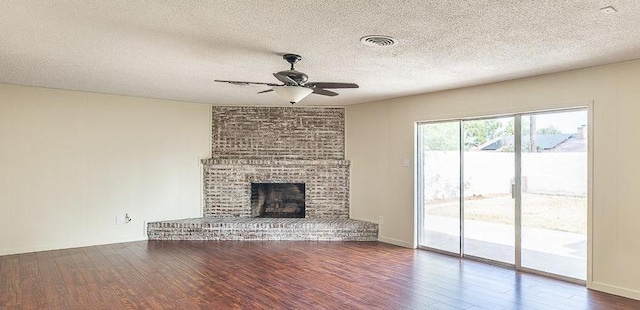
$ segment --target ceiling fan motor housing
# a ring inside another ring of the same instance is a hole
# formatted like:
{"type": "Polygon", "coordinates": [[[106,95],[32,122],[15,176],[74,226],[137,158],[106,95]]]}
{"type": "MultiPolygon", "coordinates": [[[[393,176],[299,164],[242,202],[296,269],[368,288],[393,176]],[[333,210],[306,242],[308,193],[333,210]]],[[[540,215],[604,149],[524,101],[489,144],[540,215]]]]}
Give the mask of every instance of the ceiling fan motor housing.
{"type": "Polygon", "coordinates": [[[294,70],[284,70],[286,71],[281,71],[277,73],[277,74],[289,77],[289,78],[297,83],[297,85],[301,85],[305,84],[308,80],[308,76],[305,74],[301,72],[294,70]]]}

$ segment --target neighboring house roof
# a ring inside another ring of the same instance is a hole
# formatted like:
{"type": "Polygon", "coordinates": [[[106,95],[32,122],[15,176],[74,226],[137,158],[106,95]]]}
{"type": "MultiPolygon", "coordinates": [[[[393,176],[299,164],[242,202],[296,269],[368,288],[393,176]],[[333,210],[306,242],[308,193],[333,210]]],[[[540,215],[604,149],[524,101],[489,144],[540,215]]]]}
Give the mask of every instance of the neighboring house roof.
{"type": "MultiPolygon", "coordinates": [[[[586,151],[586,139],[579,139],[576,134],[540,134],[536,136],[536,141],[538,148],[547,151],[556,151],[571,152],[586,151]]],[[[499,150],[507,146],[514,146],[514,136],[502,137],[491,140],[480,146],[476,149],[486,151],[494,151],[499,150]]],[[[529,141],[529,136],[522,136],[522,142],[529,141]]]]}
{"type": "Polygon", "coordinates": [[[476,149],[481,150],[496,150],[504,146],[503,140],[505,141],[509,139],[507,138],[496,138],[494,139],[489,141],[484,144],[481,145],[476,149]]]}
{"type": "Polygon", "coordinates": [[[569,139],[558,145],[548,152],[587,152],[587,139],[582,138],[578,138],[577,135],[572,135],[569,139]]]}

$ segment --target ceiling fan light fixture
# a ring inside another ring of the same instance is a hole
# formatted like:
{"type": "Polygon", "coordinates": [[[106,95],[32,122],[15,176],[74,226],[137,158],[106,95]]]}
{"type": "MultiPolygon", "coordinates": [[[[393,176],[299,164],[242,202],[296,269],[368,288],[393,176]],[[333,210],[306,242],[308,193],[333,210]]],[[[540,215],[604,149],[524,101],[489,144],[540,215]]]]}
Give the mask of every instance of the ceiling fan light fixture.
{"type": "Polygon", "coordinates": [[[284,99],[293,104],[297,103],[313,92],[313,90],[309,88],[300,86],[290,86],[284,85],[286,86],[273,86],[273,90],[284,99]]]}

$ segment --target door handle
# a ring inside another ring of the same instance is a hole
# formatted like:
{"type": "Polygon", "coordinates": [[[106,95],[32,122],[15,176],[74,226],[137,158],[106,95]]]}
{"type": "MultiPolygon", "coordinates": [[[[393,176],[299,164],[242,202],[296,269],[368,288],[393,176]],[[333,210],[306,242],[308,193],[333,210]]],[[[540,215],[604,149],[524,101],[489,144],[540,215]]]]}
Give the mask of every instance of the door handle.
{"type": "Polygon", "coordinates": [[[511,193],[512,199],[515,199],[515,183],[511,183],[511,193]]]}

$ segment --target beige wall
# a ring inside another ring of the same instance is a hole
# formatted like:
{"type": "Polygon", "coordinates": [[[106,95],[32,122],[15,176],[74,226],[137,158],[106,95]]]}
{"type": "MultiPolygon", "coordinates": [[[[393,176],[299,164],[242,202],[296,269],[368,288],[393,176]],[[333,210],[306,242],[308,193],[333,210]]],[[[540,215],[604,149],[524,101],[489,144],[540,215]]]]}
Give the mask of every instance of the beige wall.
{"type": "Polygon", "coordinates": [[[198,217],[201,213],[201,171],[199,159],[210,157],[210,107],[206,105],[19,86],[0,84],[0,255],[5,254],[145,239],[144,221],[198,217]],[[127,213],[132,219],[131,223],[115,226],[115,218],[127,213]]]}
{"type": "Polygon", "coordinates": [[[404,167],[403,159],[414,159],[414,126],[416,121],[447,119],[539,110],[580,105],[592,102],[592,153],[591,230],[592,252],[590,260],[592,268],[588,282],[590,287],[640,299],[640,205],[637,194],[640,189],[640,166],[636,157],[640,152],[640,76],[640,60],[623,63],[519,80],[357,105],[347,106],[346,135],[347,159],[352,160],[351,199],[351,217],[377,222],[383,216],[380,232],[380,241],[411,247],[416,243],[414,232],[414,198],[413,167],[404,167]]]}

